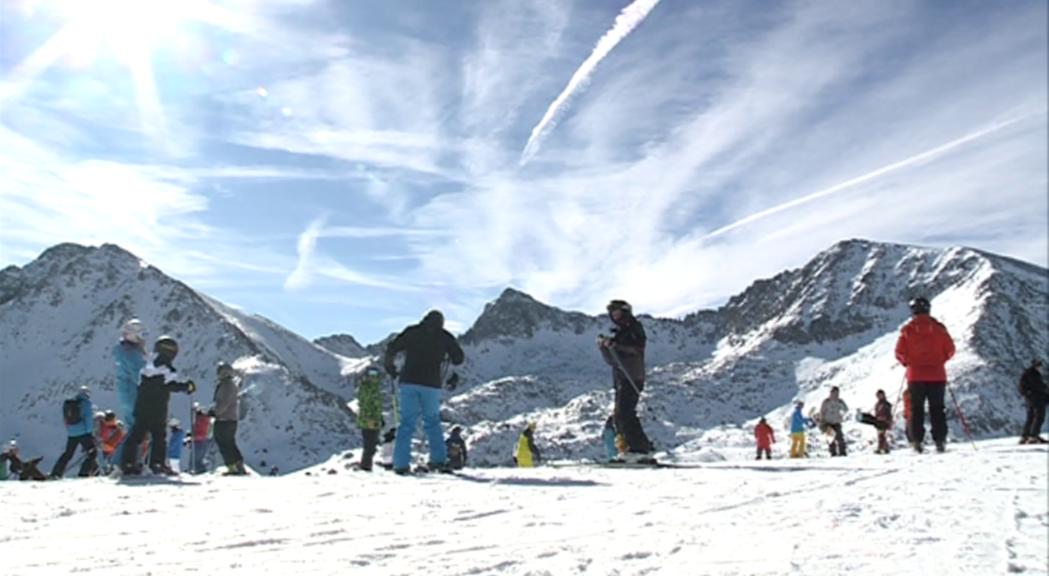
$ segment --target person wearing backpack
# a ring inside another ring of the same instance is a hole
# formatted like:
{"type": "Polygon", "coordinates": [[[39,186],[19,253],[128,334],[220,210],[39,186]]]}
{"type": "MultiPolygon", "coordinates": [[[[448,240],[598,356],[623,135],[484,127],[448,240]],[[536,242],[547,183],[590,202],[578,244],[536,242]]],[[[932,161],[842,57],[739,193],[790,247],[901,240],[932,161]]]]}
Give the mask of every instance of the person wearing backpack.
{"type": "Polygon", "coordinates": [[[373,466],[373,460],[379,444],[380,434],[383,425],[382,408],[382,395],[380,389],[382,378],[382,373],[377,366],[369,366],[357,383],[357,421],[362,437],[363,449],[359,469],[365,471],[371,471],[373,466]]]}
{"type": "Polygon", "coordinates": [[[1042,425],[1045,419],[1046,407],[1049,402],[1049,389],[1046,385],[1039,370],[1042,365],[1042,361],[1036,358],[1020,377],[1019,391],[1025,402],[1027,409],[1027,414],[1021,438],[1020,444],[1044,444],[1049,442],[1040,436],[1042,425]]]}
{"type": "MultiPolygon", "coordinates": [[[[168,410],[171,392],[191,393],[197,389],[193,380],[180,380],[173,363],[179,351],[178,344],[172,337],[163,336],[154,343],[154,357],[141,371],[139,388],[134,411],[134,421],[126,441],[127,446],[139,446],[147,434],[151,437],[149,464],[151,471],[155,474],[171,474],[174,472],[166,465],[166,425],[168,421],[168,410]]],[[[122,450],[120,464],[124,475],[136,475],[141,473],[141,466],[137,464],[135,450],[122,450]]]]}
{"type": "Polygon", "coordinates": [[[922,452],[925,433],[925,406],[927,401],[932,435],[937,452],[944,452],[948,433],[944,402],[947,382],[945,364],[955,355],[955,345],[945,326],[930,315],[931,307],[929,300],[918,296],[909,303],[913,318],[901,330],[895,349],[896,358],[906,369],[906,376],[910,393],[911,427],[911,443],[916,452],[922,452]]]}
{"type": "Polygon", "coordinates": [[[55,463],[50,475],[51,479],[61,479],[64,475],[65,469],[79,445],[82,449],[84,457],[77,476],[86,477],[93,475],[97,468],[97,450],[94,438],[93,419],[94,409],[90,399],[90,391],[86,386],[82,386],[79,392],[75,397],[65,400],[62,405],[62,412],[67,434],[67,441],[65,450],[55,463]]]}
{"type": "Polygon", "coordinates": [[[463,429],[459,426],[454,426],[445,442],[448,458],[449,467],[454,470],[459,470],[465,467],[468,458],[467,449],[467,445],[461,435],[463,429]]]}

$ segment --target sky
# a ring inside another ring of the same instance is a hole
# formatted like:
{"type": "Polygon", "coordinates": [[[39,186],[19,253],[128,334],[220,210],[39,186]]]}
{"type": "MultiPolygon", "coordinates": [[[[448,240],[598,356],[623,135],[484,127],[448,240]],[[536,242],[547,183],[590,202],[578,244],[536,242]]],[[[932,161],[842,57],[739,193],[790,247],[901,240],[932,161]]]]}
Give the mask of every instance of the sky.
{"type": "Polygon", "coordinates": [[[368,3],[314,0],[0,0],[0,266],[25,264],[59,242],[116,243],[182,281],[229,304],[266,316],[307,337],[348,332],[364,343],[375,342],[439,307],[453,331],[462,331],[508,286],[562,308],[600,314],[609,298],[626,298],[639,312],[672,317],[718,305],[756,280],[801,265],[839,240],[855,238],[930,246],[966,245],[1046,265],[1048,245],[1047,3],[860,1],[851,3],[663,0],[513,0],[368,3]]]}

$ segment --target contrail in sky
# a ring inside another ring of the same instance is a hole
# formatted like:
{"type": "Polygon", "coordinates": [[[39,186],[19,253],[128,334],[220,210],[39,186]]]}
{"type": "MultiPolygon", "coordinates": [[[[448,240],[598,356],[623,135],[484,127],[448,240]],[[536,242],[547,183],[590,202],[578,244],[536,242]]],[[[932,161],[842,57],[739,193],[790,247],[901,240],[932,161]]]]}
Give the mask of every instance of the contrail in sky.
{"type": "Polygon", "coordinates": [[[783,203],[750,215],[713,231],[704,236],[703,240],[713,238],[770,216],[836,193],[904,168],[915,165],[968,143],[996,132],[1032,116],[1028,114],[999,122],[936,147],[854,178],[845,181],[825,189],[783,203]]]}
{"type": "Polygon", "coordinates": [[[566,86],[548,108],[541,120],[533,129],[520,158],[519,165],[524,166],[538,150],[549,131],[556,127],[558,114],[567,106],[576,91],[586,86],[595,68],[611,51],[616,45],[630,34],[647,16],[652,9],[658,4],[659,0],[635,0],[616,17],[613,27],[600,38],[590,55],[574,73],[566,86]]]}

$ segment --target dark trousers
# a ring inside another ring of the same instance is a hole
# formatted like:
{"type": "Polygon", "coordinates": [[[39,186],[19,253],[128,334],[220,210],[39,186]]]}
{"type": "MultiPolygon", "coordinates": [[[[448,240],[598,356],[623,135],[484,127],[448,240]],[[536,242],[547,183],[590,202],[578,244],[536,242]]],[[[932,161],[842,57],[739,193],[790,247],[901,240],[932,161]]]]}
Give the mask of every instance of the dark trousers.
{"type": "Polygon", "coordinates": [[[361,429],[363,444],[363,450],[360,463],[360,469],[369,470],[373,467],[373,461],[378,445],[380,433],[380,429],[361,429]]]}
{"type": "Polygon", "coordinates": [[[638,391],[616,370],[615,385],[615,406],[614,411],[615,427],[618,433],[622,435],[627,445],[629,452],[642,453],[648,453],[652,451],[652,446],[642,427],[636,411],[639,400],[639,390],[643,390],[643,381],[634,381],[639,389],[638,391]]]}
{"type": "Polygon", "coordinates": [[[1027,415],[1023,430],[1022,437],[1035,437],[1040,435],[1046,412],[1046,403],[1044,399],[1027,400],[1027,415]]]}
{"type": "Polygon", "coordinates": [[[757,460],[762,459],[762,454],[765,454],[766,459],[771,460],[771,452],[770,448],[762,448],[758,447],[757,450],[757,460]]]}
{"type": "Polygon", "coordinates": [[[150,437],[150,450],[149,463],[152,468],[166,467],[166,427],[163,418],[140,418],[135,420],[131,430],[123,445],[128,448],[121,451],[121,467],[126,469],[136,463],[138,448],[148,433],[150,437]]]}
{"type": "Polygon", "coordinates": [[[227,468],[234,463],[243,463],[243,457],[236,444],[235,439],[238,421],[224,421],[216,421],[214,425],[214,439],[218,447],[227,468]]]}
{"type": "Polygon", "coordinates": [[[831,456],[846,456],[847,454],[845,440],[843,435],[842,426],[839,422],[835,424],[826,424],[826,426],[834,431],[834,437],[829,446],[831,456]]]}
{"type": "Polygon", "coordinates": [[[928,401],[929,415],[932,437],[934,442],[938,444],[945,443],[948,433],[944,401],[945,399],[946,382],[909,382],[908,387],[910,392],[911,412],[911,442],[920,444],[924,441],[925,433],[925,408],[926,400],[928,401]]]}
{"type": "Polygon", "coordinates": [[[97,451],[93,436],[89,434],[79,436],[73,437],[69,437],[64,451],[55,464],[51,474],[54,477],[62,477],[69,462],[76,450],[77,446],[81,446],[84,453],[84,457],[77,476],[84,477],[90,476],[94,472],[97,467],[97,451]]]}

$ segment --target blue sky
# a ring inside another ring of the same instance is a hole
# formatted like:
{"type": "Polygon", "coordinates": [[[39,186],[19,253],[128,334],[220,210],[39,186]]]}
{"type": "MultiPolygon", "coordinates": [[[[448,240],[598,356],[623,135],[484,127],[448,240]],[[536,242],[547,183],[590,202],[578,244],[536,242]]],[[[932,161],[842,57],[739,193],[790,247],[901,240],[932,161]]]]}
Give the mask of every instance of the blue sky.
{"type": "Polygon", "coordinates": [[[935,246],[966,245],[1047,264],[1047,18],[1045,2],[776,2],[665,0],[611,1],[528,0],[343,2],[314,0],[136,0],[0,1],[0,263],[23,265],[55,242],[117,243],[210,295],[282,323],[309,338],[344,331],[367,344],[417,319],[432,306],[444,310],[453,329],[462,330],[508,285],[560,307],[598,313],[609,298],[628,298],[640,312],[674,316],[720,303],[755,280],[801,264],[836,241],[852,237],[935,246]]]}

